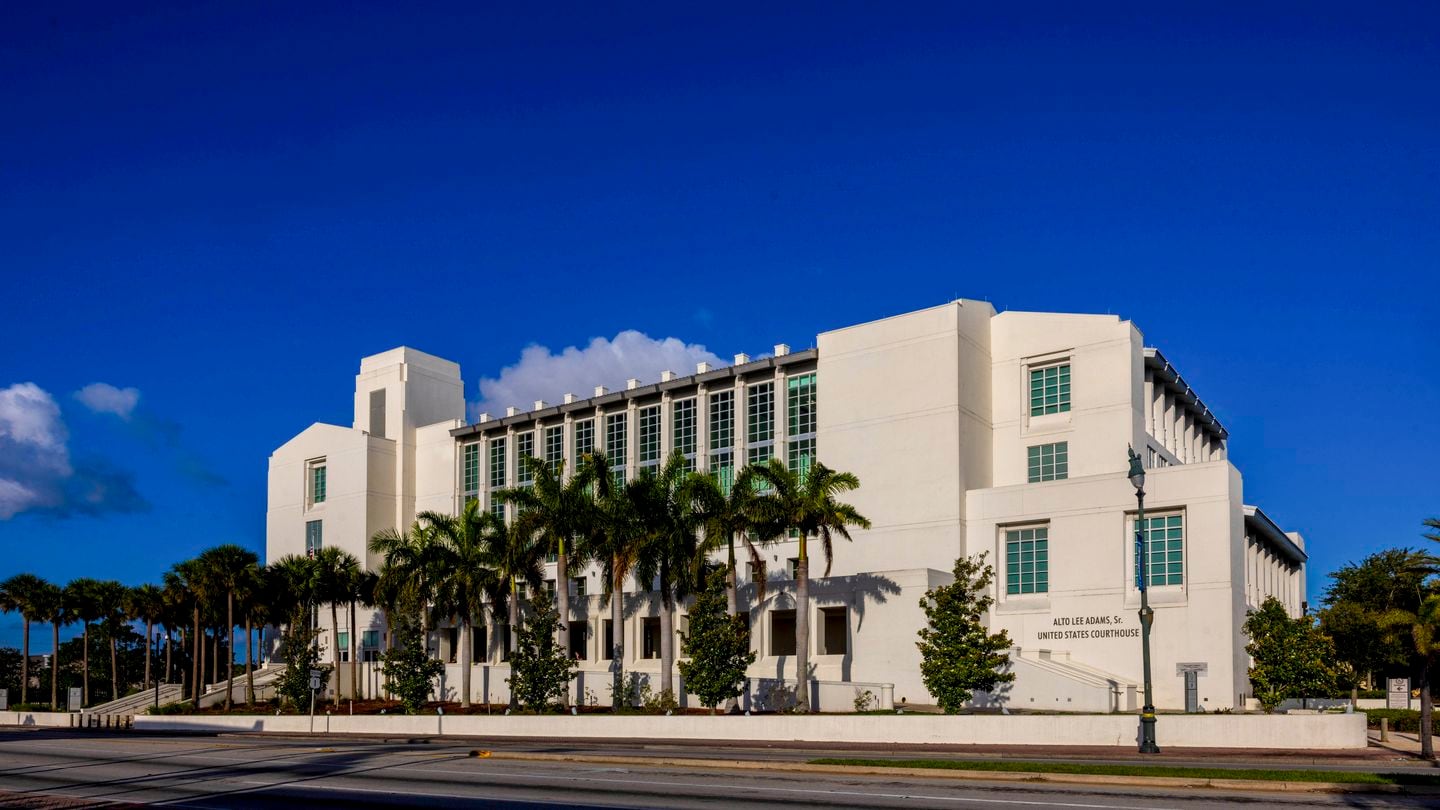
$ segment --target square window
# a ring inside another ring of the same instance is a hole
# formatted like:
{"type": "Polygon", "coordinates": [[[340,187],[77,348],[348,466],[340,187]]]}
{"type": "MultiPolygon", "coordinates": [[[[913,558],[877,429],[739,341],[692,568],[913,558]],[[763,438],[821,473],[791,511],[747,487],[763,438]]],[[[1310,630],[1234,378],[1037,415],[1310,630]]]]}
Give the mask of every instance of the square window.
{"type": "Polygon", "coordinates": [[[1069,362],[1030,369],[1030,416],[1037,416],[1066,412],[1071,408],[1070,368],[1069,362]]]}
{"type": "MultiPolygon", "coordinates": [[[[1144,543],[1146,578],[1145,585],[1150,588],[1184,584],[1184,555],[1183,514],[1146,517],[1139,527],[1140,542],[1144,543]]],[[[1134,549],[1134,571],[1142,571],[1141,559],[1141,546],[1132,534],[1134,549]]],[[[1137,576],[1137,586],[1141,583],[1137,576]]]]}
{"type": "Polygon", "coordinates": [[[1027,447],[1027,482],[1032,483],[1068,479],[1068,441],[1027,447]]]}
{"type": "Polygon", "coordinates": [[[1005,530],[1006,562],[1006,594],[1013,595],[1048,593],[1048,527],[1041,527],[1005,530]]]}

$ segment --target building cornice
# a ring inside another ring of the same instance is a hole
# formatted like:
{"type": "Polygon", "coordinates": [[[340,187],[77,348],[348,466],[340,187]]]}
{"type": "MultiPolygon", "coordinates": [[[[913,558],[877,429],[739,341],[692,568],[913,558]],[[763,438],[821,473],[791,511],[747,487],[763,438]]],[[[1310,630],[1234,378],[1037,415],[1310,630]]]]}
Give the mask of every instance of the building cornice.
{"type": "Polygon", "coordinates": [[[1257,506],[1243,505],[1246,529],[1262,538],[1283,556],[1298,565],[1304,565],[1308,559],[1308,555],[1267,515],[1257,506]]]}
{"type": "Polygon", "coordinates": [[[818,349],[811,348],[782,355],[763,358],[740,365],[730,366],[620,391],[609,392],[600,396],[475,423],[451,430],[451,435],[457,439],[474,438],[505,431],[512,426],[532,423],[551,417],[574,412],[593,411],[597,408],[620,402],[657,396],[664,392],[747,376],[767,370],[812,362],[818,359],[818,349]]]}
{"type": "Polygon", "coordinates": [[[1158,349],[1146,346],[1143,351],[1144,355],[1145,367],[1151,371],[1155,379],[1164,384],[1175,396],[1176,401],[1189,412],[1201,426],[1222,440],[1228,439],[1228,432],[1210,410],[1158,349]]]}

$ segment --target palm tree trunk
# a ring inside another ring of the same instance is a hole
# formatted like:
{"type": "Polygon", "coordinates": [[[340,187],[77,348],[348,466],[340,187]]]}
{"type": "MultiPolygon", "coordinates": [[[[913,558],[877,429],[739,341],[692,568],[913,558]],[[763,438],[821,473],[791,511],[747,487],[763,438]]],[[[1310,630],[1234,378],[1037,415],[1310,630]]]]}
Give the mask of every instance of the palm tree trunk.
{"type": "Polygon", "coordinates": [[[200,693],[200,681],[202,677],[201,664],[203,646],[201,640],[200,615],[198,602],[193,611],[193,618],[194,622],[192,634],[193,655],[192,662],[192,678],[191,689],[194,708],[198,708],[200,693]]]}
{"type": "Polygon", "coordinates": [[[21,703],[28,703],[28,666],[30,655],[30,620],[28,616],[23,616],[22,652],[21,673],[21,703]]]}
{"type": "Polygon", "coordinates": [[[221,682],[220,674],[221,646],[222,634],[218,633],[218,628],[216,628],[211,640],[212,653],[210,661],[211,671],[211,683],[218,684],[221,682]]]}
{"type": "MultiPolygon", "coordinates": [[[[738,587],[733,533],[728,540],[728,565],[726,573],[727,614],[732,617],[738,615],[738,587]]],[[[731,697],[726,702],[726,714],[738,711],[738,698],[731,697]]]]}
{"type": "MultiPolygon", "coordinates": [[[[557,637],[560,650],[569,658],[571,649],[570,640],[569,580],[568,571],[568,557],[563,538],[558,545],[556,575],[556,605],[559,617],[557,637]]],[[[569,686],[559,699],[562,707],[568,704],[569,686]]]]}
{"type": "MultiPolygon", "coordinates": [[[[507,645],[509,654],[510,668],[512,680],[514,675],[514,663],[513,654],[516,648],[518,632],[519,616],[519,603],[518,590],[515,580],[511,578],[511,596],[508,607],[509,636],[507,645]]],[[[518,708],[518,695],[512,683],[509,693],[509,707],[513,710],[518,708]]]]}
{"type": "Polygon", "coordinates": [[[233,709],[233,670],[235,627],[233,616],[234,602],[233,591],[227,591],[227,609],[228,645],[225,670],[226,696],[225,706],[227,713],[233,709]]]}
{"type": "Polygon", "coordinates": [[[353,598],[349,604],[350,611],[349,618],[350,635],[349,642],[350,649],[351,701],[359,699],[358,662],[358,635],[356,602],[353,598]]]}
{"type": "Polygon", "coordinates": [[[802,713],[810,712],[809,697],[809,592],[808,559],[804,552],[802,539],[802,552],[797,564],[796,585],[796,617],[795,621],[796,635],[797,680],[796,695],[796,710],[802,713]]]}
{"type": "Polygon", "coordinates": [[[153,654],[152,648],[157,644],[153,632],[153,621],[147,618],[147,626],[145,650],[145,668],[142,688],[147,690],[150,688],[151,674],[151,661],[153,654]]]}
{"type": "Polygon", "coordinates": [[[89,626],[88,622],[82,622],[83,629],[82,652],[82,706],[88,706],[90,703],[90,696],[88,679],[89,675],[88,657],[89,649],[89,626]]]}
{"type": "Polygon", "coordinates": [[[165,653],[166,657],[165,680],[168,684],[170,678],[173,677],[173,630],[166,626],[165,633],[165,653]]]}
{"type": "Polygon", "coordinates": [[[111,665],[111,671],[112,701],[118,699],[118,660],[116,639],[113,632],[109,632],[109,642],[111,665]]]}
{"type": "Polygon", "coordinates": [[[333,666],[336,688],[332,695],[332,706],[338,707],[340,676],[341,671],[340,649],[338,637],[338,607],[336,602],[331,601],[332,621],[332,641],[331,645],[333,666]]]}
{"type": "Polygon", "coordinates": [[[60,625],[59,621],[53,621],[52,626],[52,653],[50,665],[51,706],[53,710],[58,710],[58,682],[57,677],[60,661],[60,645],[59,641],[60,625]]]}
{"type": "Polygon", "coordinates": [[[461,626],[461,707],[467,709],[471,707],[471,662],[473,658],[472,647],[472,625],[470,620],[464,619],[461,626]]]}
{"type": "Polygon", "coordinates": [[[660,617],[660,646],[661,666],[660,689],[662,695],[673,695],[673,626],[674,622],[673,611],[673,603],[668,587],[663,587],[661,595],[660,617]]]}
{"type": "Polygon", "coordinates": [[[246,698],[247,709],[253,707],[254,702],[253,653],[254,649],[252,619],[247,612],[246,621],[246,698]]]}
{"type": "Polygon", "coordinates": [[[1427,655],[1422,659],[1420,675],[1420,723],[1419,730],[1420,754],[1422,759],[1431,760],[1436,759],[1433,744],[1433,703],[1430,684],[1430,674],[1433,655],[1427,655]]]}
{"type": "Polygon", "coordinates": [[[612,694],[612,707],[618,711],[624,706],[624,698],[622,694],[623,666],[622,658],[623,654],[623,577],[617,573],[613,578],[610,597],[612,640],[611,648],[612,694]]]}
{"type": "Polygon", "coordinates": [[[733,534],[728,542],[728,564],[726,576],[727,590],[727,611],[730,616],[735,616],[738,612],[738,600],[736,563],[733,534]]]}

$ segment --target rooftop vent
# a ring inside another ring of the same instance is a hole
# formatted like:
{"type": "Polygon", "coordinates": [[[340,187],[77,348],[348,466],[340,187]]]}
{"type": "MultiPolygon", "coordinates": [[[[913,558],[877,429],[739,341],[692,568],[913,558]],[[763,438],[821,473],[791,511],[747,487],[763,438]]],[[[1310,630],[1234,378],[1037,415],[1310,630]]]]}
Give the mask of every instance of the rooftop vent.
{"type": "Polygon", "coordinates": [[[743,353],[739,353],[734,356],[734,365],[738,366],[746,364],[750,362],[750,358],[748,354],[743,353]]]}
{"type": "Polygon", "coordinates": [[[534,410],[541,410],[547,407],[547,403],[543,400],[535,400],[534,403],[534,410]]]}
{"type": "Polygon", "coordinates": [[[609,390],[604,386],[596,386],[594,389],[594,396],[597,397],[604,396],[609,390]]]}
{"type": "Polygon", "coordinates": [[[571,393],[567,393],[563,395],[563,400],[564,404],[570,404],[576,401],[577,398],[575,394],[571,393]]]}
{"type": "Polygon", "coordinates": [[[674,380],[676,376],[675,372],[669,370],[661,371],[661,382],[668,382],[674,380]]]}
{"type": "Polygon", "coordinates": [[[780,344],[775,344],[774,349],[774,356],[778,357],[787,356],[790,352],[790,345],[782,343],[780,344]]]}
{"type": "Polygon", "coordinates": [[[478,418],[478,423],[484,423],[490,421],[491,415],[487,412],[482,412],[478,418]]]}
{"type": "Polygon", "coordinates": [[[518,412],[518,408],[514,406],[507,406],[506,411],[506,416],[511,417],[515,416],[518,412]]]}
{"type": "Polygon", "coordinates": [[[706,373],[711,370],[710,363],[702,361],[696,364],[696,374],[702,374],[706,373]]]}
{"type": "Polygon", "coordinates": [[[639,380],[636,378],[629,378],[626,382],[626,386],[627,390],[636,390],[639,386],[639,380]]]}

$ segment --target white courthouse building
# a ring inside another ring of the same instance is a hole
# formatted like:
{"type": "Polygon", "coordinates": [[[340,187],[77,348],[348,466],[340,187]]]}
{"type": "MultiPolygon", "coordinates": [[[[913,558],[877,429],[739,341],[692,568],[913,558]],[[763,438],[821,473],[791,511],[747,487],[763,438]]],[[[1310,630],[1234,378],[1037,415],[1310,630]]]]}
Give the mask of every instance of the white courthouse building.
{"type": "MultiPolygon", "coordinates": [[[[1149,544],[1155,703],[1161,710],[1212,710],[1242,706],[1249,693],[1244,614],[1273,594],[1298,616],[1305,602],[1305,541],[1247,502],[1240,472],[1228,461],[1228,432],[1158,349],[1147,347],[1136,324],[1113,316],[996,311],[984,301],[962,301],[819,334],[814,348],[796,352],[783,345],[761,360],[736,355],[732,366],[664,372],[658,380],[631,380],[623,391],[595,390],[467,422],[459,365],[406,347],[362,359],[356,380],[353,425],[313,424],[270,456],[266,552],[271,560],[332,544],[379,568],[366,543],[380,529],[407,528],[420,510],[455,512],[470,498],[499,510],[493,491],[523,483],[518,457],[531,455],[572,468],[585,453],[606,452],[628,478],[658,464],[675,450],[728,482],[737,466],[777,457],[798,469],[818,461],[858,476],[862,486],[847,498],[874,526],[836,544],[831,576],[812,583],[812,693],[819,711],[849,711],[857,690],[870,690],[887,708],[892,702],[933,703],[920,678],[916,634],[925,621],[918,603],[927,588],[949,582],[956,557],[984,552],[996,571],[991,627],[1009,632],[1016,681],[1000,693],[976,698],[1020,710],[1126,711],[1138,707],[1141,661],[1134,490],[1127,478],[1127,446],[1138,450],[1147,468],[1144,534],[1149,544]]],[[[794,678],[793,540],[765,548],[769,578],[763,602],[750,584],[740,591],[757,653],[748,701],[762,706],[778,678],[794,678]]],[[[575,698],[609,701],[609,612],[600,605],[604,582],[593,567],[571,581],[572,646],[582,665],[575,698]]],[[[632,583],[623,624],[626,671],[658,672],[660,629],[654,596],[632,583]]],[[[502,617],[476,634],[474,700],[505,700],[502,617]]],[[[384,617],[362,610],[358,628],[347,628],[341,611],[340,661],[346,658],[350,633],[357,632],[363,660],[372,660],[386,643],[384,617]]],[[[431,637],[432,652],[451,663],[441,686],[452,699],[460,685],[455,634],[444,627],[431,637]]]]}

